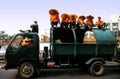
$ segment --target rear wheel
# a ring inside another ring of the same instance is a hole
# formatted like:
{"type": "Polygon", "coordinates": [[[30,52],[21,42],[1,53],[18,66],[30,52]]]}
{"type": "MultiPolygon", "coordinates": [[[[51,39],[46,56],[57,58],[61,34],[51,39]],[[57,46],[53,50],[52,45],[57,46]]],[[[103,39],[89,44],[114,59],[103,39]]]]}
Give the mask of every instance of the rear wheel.
{"type": "Polygon", "coordinates": [[[105,69],[105,67],[103,63],[104,62],[99,61],[95,61],[97,62],[92,63],[90,67],[89,66],[89,70],[92,75],[99,76],[103,74],[105,69]]]}
{"type": "Polygon", "coordinates": [[[18,70],[18,75],[22,78],[31,78],[29,77],[33,76],[34,72],[35,72],[34,67],[31,62],[25,62],[21,64],[19,69],[18,70]]]}

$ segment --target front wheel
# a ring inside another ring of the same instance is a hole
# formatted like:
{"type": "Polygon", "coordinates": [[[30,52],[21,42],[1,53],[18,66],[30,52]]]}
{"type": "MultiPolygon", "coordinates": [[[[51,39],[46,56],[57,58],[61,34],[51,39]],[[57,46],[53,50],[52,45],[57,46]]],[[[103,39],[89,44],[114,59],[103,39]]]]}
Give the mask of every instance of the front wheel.
{"type": "Polygon", "coordinates": [[[97,62],[92,63],[90,67],[89,66],[89,70],[92,75],[99,76],[103,74],[105,69],[105,67],[103,63],[104,62],[99,61],[95,61],[97,62]]]}
{"type": "Polygon", "coordinates": [[[34,72],[35,72],[34,67],[31,62],[25,62],[21,64],[18,70],[18,75],[22,78],[31,78],[29,77],[33,76],[34,72]]]}

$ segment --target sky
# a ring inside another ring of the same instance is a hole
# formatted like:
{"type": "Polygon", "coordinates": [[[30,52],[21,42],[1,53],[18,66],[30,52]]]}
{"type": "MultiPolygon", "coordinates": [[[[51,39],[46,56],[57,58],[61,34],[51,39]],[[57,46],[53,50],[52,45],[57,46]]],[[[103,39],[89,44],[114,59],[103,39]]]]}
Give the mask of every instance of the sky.
{"type": "Polygon", "coordinates": [[[30,26],[33,22],[35,20],[39,21],[38,22],[39,28],[39,35],[47,33],[49,33],[49,29],[51,26],[50,27],[49,15],[48,11],[53,8],[58,10],[61,16],[62,13],[75,14],[79,16],[82,15],[86,16],[91,15],[95,16],[94,17],[94,21],[96,21],[98,16],[101,16],[103,21],[108,22],[110,18],[111,15],[120,15],[120,0],[1,0],[0,3],[0,31],[6,31],[4,32],[10,35],[12,35],[18,33],[20,29],[25,30],[29,30],[31,29],[30,26]]]}

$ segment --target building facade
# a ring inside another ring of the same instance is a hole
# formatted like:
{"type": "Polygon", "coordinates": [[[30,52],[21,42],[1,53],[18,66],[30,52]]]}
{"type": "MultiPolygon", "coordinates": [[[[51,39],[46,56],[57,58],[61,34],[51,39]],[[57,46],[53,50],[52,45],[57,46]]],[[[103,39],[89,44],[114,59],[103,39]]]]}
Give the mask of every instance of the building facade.
{"type": "Polygon", "coordinates": [[[120,15],[112,15],[110,18],[109,24],[110,30],[116,33],[117,35],[119,30],[120,32],[120,15]]]}

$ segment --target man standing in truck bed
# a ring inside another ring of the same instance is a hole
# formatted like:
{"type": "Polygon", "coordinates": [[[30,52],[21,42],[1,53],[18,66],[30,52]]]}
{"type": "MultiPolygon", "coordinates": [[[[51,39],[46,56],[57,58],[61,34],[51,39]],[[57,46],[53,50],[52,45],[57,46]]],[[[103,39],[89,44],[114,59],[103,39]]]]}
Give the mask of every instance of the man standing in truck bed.
{"type": "Polygon", "coordinates": [[[102,29],[104,25],[104,21],[101,20],[101,17],[98,17],[98,21],[96,21],[95,25],[99,28],[97,29],[102,29]]]}
{"type": "Polygon", "coordinates": [[[37,34],[39,30],[38,26],[37,21],[34,21],[34,24],[33,24],[29,27],[32,28],[32,32],[37,32],[37,34]]]}

